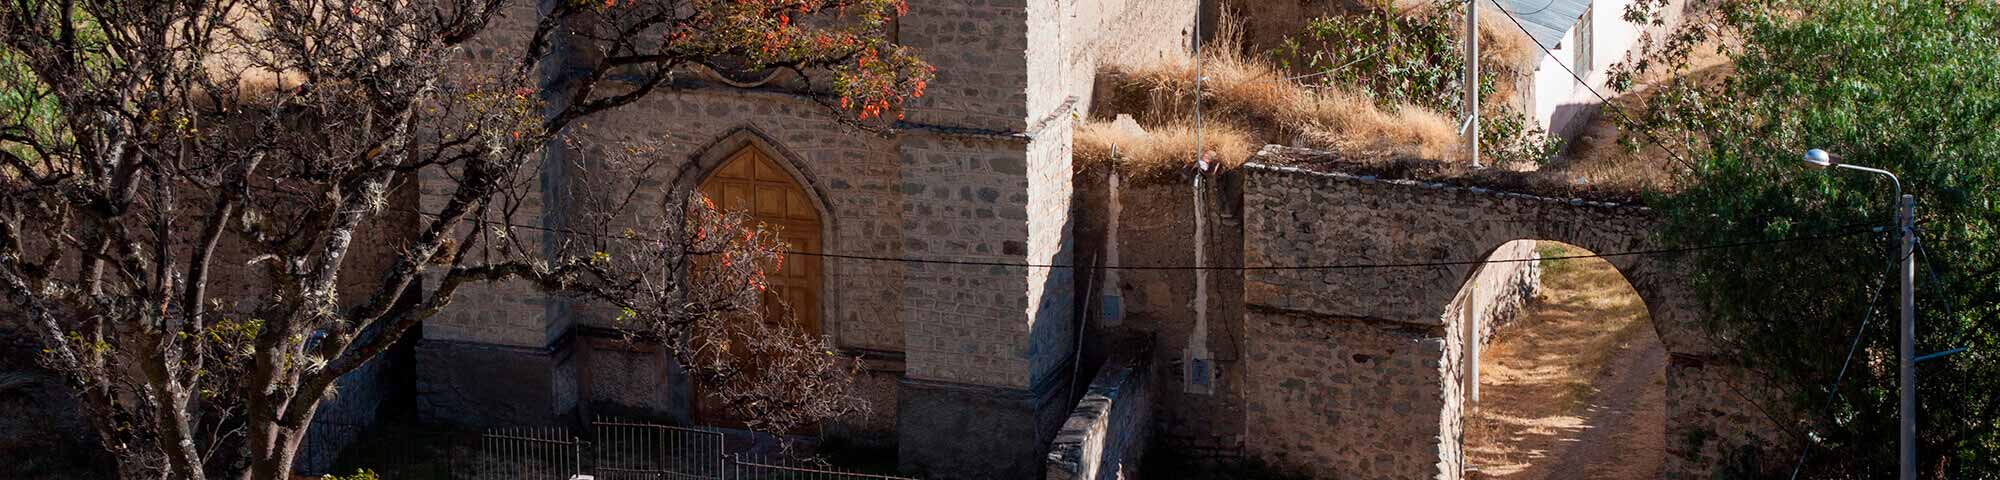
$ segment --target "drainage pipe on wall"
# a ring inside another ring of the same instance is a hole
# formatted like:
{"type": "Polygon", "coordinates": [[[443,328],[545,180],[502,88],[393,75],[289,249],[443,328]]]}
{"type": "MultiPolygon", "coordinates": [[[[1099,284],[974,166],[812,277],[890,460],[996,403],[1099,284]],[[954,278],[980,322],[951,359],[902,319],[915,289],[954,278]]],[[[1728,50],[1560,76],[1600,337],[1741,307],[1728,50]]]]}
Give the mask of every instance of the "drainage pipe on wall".
{"type": "MultiPolygon", "coordinates": [[[[1120,194],[1121,178],[1115,165],[1108,174],[1108,209],[1106,266],[1104,282],[1106,286],[1101,300],[1100,313],[1102,325],[1109,326],[1119,326],[1122,321],[1122,300],[1119,280],[1120,252],[1119,233],[1122,208],[1120,194]]],[[[1111,147],[1112,157],[1116,159],[1117,149],[1115,144],[1111,147]]]]}
{"type": "Polygon", "coordinates": [[[1207,328],[1206,321],[1208,306],[1207,277],[1205,247],[1205,226],[1206,222],[1204,180],[1211,165],[1207,160],[1205,153],[1197,144],[1197,170],[1193,183],[1193,232],[1195,292],[1193,309],[1196,322],[1190,335],[1184,366],[1186,377],[1185,388],[1188,392],[1205,394],[1213,392],[1214,367],[1207,343],[1207,328]]]}

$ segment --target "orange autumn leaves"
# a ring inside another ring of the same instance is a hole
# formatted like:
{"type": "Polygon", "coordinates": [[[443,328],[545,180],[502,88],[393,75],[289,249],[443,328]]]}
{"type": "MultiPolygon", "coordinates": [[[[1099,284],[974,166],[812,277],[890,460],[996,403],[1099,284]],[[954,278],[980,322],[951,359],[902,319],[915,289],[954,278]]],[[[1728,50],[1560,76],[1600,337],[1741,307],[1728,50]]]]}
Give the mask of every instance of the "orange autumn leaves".
{"type": "Polygon", "coordinates": [[[783,251],[790,246],[780,240],[776,232],[755,221],[745,212],[731,212],[718,209],[714,202],[705,195],[697,195],[687,211],[691,251],[709,259],[696,262],[692,275],[708,284],[722,286],[726,289],[739,287],[761,293],[769,287],[769,272],[781,271],[783,263],[783,251]]]}
{"type": "MultiPolygon", "coordinates": [[[[895,18],[909,14],[908,0],[695,0],[685,18],[662,27],[659,38],[672,49],[699,57],[722,55],[742,57],[751,69],[816,66],[806,72],[813,82],[830,76],[831,95],[838,98],[839,108],[864,120],[890,117],[903,118],[899,108],[909,100],[923,96],[936,69],[920,60],[913,51],[892,41],[895,18]]],[[[615,16],[629,11],[633,17],[645,17],[647,8],[660,8],[640,0],[603,0],[603,7],[615,16]]]]}

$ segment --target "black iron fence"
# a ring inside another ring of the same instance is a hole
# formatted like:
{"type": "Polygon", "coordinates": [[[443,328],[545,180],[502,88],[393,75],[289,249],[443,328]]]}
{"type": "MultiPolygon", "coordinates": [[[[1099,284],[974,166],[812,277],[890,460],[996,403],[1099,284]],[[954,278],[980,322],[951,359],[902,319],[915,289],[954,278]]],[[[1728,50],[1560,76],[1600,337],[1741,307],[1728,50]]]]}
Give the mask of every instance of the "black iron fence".
{"type": "Polygon", "coordinates": [[[561,428],[545,427],[491,430],[481,434],[480,447],[472,457],[473,478],[481,479],[568,480],[584,476],[583,451],[587,444],[561,428]]]}
{"type": "Polygon", "coordinates": [[[717,430],[680,427],[600,419],[592,423],[594,438],[594,471],[599,480],[709,479],[722,480],[729,468],[725,434],[717,430]]]}
{"type": "Polygon", "coordinates": [[[685,427],[612,419],[599,419],[589,423],[589,440],[562,427],[513,428],[470,432],[376,430],[342,451],[333,472],[346,475],[365,468],[385,480],[544,480],[909,480],[904,477],[844,470],[807,454],[763,451],[739,445],[749,434],[711,428],[685,427]]]}
{"type": "Polygon", "coordinates": [[[779,458],[766,459],[759,461],[747,460],[740,454],[730,456],[726,463],[730,479],[787,480],[908,480],[908,477],[902,477],[854,472],[835,469],[823,464],[817,465],[779,458]]]}

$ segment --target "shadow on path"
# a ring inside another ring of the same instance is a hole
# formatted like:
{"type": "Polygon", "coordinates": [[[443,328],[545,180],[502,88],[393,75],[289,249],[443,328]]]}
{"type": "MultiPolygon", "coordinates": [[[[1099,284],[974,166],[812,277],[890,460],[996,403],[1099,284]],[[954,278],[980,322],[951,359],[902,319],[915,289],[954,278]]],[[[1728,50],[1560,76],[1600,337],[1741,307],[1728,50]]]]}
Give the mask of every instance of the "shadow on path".
{"type": "MultiPolygon", "coordinates": [[[[1481,404],[1467,415],[1465,446],[1471,477],[1517,480],[1564,479],[1657,479],[1664,457],[1664,371],[1667,354],[1654,332],[1642,301],[1616,269],[1600,259],[1546,261],[1541,294],[1515,323],[1503,326],[1482,353],[1481,404]]],[[[1585,253],[1562,244],[1543,242],[1544,255],[1585,253]]]]}

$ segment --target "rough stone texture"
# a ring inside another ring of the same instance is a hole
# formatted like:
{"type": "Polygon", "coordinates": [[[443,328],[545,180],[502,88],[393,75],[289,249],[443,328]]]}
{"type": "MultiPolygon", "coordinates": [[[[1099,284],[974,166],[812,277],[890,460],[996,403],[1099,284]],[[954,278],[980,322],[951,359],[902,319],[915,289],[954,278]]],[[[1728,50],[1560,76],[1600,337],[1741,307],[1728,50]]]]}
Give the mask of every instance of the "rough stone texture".
{"type": "MultiPolygon", "coordinates": [[[[898,25],[897,39],[938,67],[938,77],[892,135],[870,135],[845,127],[811,99],[777,85],[746,90],[722,87],[691,76],[659,94],[596,119],[576,134],[584,148],[551,148],[543,189],[518,217],[554,227],[588,223],[579,211],[594,205],[592,171],[602,166],[603,150],[625,142],[647,142],[658,163],[629,208],[612,223],[644,224],[649,207],[665,206],[666,192],[691,189],[728,154],[747,145],[764,149],[789,169],[822,209],[824,251],[835,254],[1041,264],[1072,262],[1070,133],[1100,57],[1167,54],[1187,48],[1181,18],[1192,19],[1196,1],[1061,2],[1049,0],[956,0],[914,3],[898,25]]],[[[1069,269],[936,265],[827,259],[821,308],[824,330],[842,350],[872,358],[862,391],[876,404],[874,415],[828,424],[827,433],[883,444],[901,415],[897,377],[999,388],[1037,399],[1062,397],[1074,354],[1074,277],[1069,269]]],[[[480,387],[460,384],[476,377],[441,370],[423,376],[431,416],[506,417],[550,406],[559,413],[596,408],[673,414],[680,399],[674,376],[632,371],[659,368],[658,361],[564,340],[577,328],[612,327],[599,307],[562,302],[514,284],[468,289],[453,312],[431,322],[426,348],[447,349],[478,345],[537,356],[535,372],[514,380],[513,399],[481,396],[484,407],[457,393],[480,387]],[[499,408],[491,416],[473,410],[499,408]]],[[[449,179],[427,177],[422,205],[435,210],[450,187],[449,179]]],[[[1037,418],[1065,410],[1038,399],[1024,413],[1037,418]]],[[[472,58],[504,58],[506,52],[478,45],[472,58]]],[[[421,368],[455,371],[457,360],[421,368]]],[[[552,235],[533,240],[550,243],[572,239],[552,235]]],[[[509,23],[499,29],[517,35],[522,26],[509,23]]],[[[443,349],[424,357],[444,361],[443,349]]],[[[516,11],[509,22],[534,15],[516,11]]]]}
{"type": "Polygon", "coordinates": [[[921,478],[982,479],[1015,479],[1032,478],[1042,473],[1047,443],[1067,414],[1070,404],[1060,391],[1039,395],[1023,390],[906,379],[900,384],[897,423],[899,438],[899,470],[921,478]]]}
{"type": "MultiPolygon", "coordinates": [[[[912,108],[912,122],[1014,131],[1027,141],[1002,155],[966,156],[966,144],[989,139],[904,136],[901,140],[904,254],[918,257],[1051,264],[1075,262],[1070,151],[1070,133],[1094,82],[1079,80],[1092,73],[1101,55],[1159,54],[1185,48],[1186,37],[1159,23],[1137,23],[1105,31],[1086,27],[1119,20],[1191,18],[1197,2],[1180,0],[1168,2],[925,2],[937,5],[914,6],[901,31],[904,42],[930,52],[943,46],[976,45],[974,54],[955,52],[934,61],[941,71],[935,91],[947,91],[912,108]],[[1008,99],[998,108],[966,108],[990,103],[997,98],[1008,99]]],[[[1073,323],[1076,280],[1071,269],[910,265],[905,270],[902,299],[907,370],[899,394],[898,426],[904,470],[933,476],[979,478],[1019,478],[1040,472],[1039,450],[1067,410],[1069,363],[1078,357],[1073,323]],[[964,416],[1001,406],[1034,428],[1027,433],[964,428],[964,416]],[[974,403],[951,388],[911,388],[934,381],[1002,387],[1007,397],[1033,398],[1033,402],[974,403]],[[938,443],[950,439],[972,446],[993,446],[968,451],[938,443]],[[1011,438],[1008,445],[986,443],[1011,438]]]]}
{"type": "Polygon", "coordinates": [[[1515,260],[1481,265],[1448,306],[1444,314],[1449,325],[1464,325],[1464,303],[1472,300],[1480,312],[1480,329],[1478,339],[1482,344],[1490,342],[1492,333],[1518,317],[1539,290],[1542,271],[1536,240],[1518,240],[1501,245],[1485,259],[1490,261],[1515,260]]]}
{"type": "MultiPolygon", "coordinates": [[[[1047,134],[1031,143],[1027,199],[1028,224],[1027,263],[1069,265],[1075,262],[1072,222],[1072,203],[1071,122],[1069,117],[1060,117],[1046,127],[1047,134]]],[[[1027,268],[1027,297],[1032,303],[1028,312],[1030,333],[1025,356],[1029,361],[1028,385],[1039,390],[1050,388],[1047,383],[1070,378],[1069,363],[1075,359],[1075,308],[1077,299],[1074,290],[1074,268],[1027,268]]]]}
{"type": "MultiPolygon", "coordinates": [[[[1118,325],[1094,328],[1152,333],[1159,338],[1154,449],[1227,463],[1246,459],[1277,470],[1316,476],[1379,478],[1458,478],[1465,347],[1464,301],[1473,300],[1482,312],[1481,342],[1523,307],[1539,285],[1539,261],[1394,268],[1254,269],[1263,266],[1411,264],[1536,258],[1534,240],[1555,240],[1604,254],[1654,249],[1654,214],[1643,207],[1519,194],[1489,189],[1312,171],[1254,163],[1218,177],[1205,197],[1208,264],[1254,268],[1210,276],[1209,345],[1215,351],[1218,386],[1210,395],[1183,388],[1180,350],[1194,334],[1193,273],[1179,270],[1119,270],[1115,276],[1126,314],[1118,325]]],[[[1667,436],[1670,444],[1669,478],[1705,477],[1723,464],[1784,443],[1771,420],[1776,399],[1745,399],[1746,392],[1769,392],[1738,367],[1714,363],[1698,325],[1695,305],[1674,256],[1622,255],[1608,258],[1644,298],[1657,333],[1677,358],[1669,367],[1667,436]]],[[[1084,256],[1101,256],[1110,230],[1118,231],[1122,266],[1186,265],[1193,256],[1194,194],[1185,175],[1123,182],[1114,219],[1104,169],[1080,172],[1074,180],[1083,223],[1074,228],[1084,256]]]]}
{"type": "Polygon", "coordinates": [[[1448,365],[1443,363],[1448,340],[1431,329],[1364,319],[1315,316],[1253,307],[1245,317],[1249,378],[1246,394],[1249,419],[1247,454],[1279,470],[1322,478],[1433,478],[1456,474],[1456,464],[1444,468],[1456,450],[1441,433],[1441,425],[1455,413],[1443,392],[1449,387],[1448,365]]]}
{"type": "MultiPolygon", "coordinates": [[[[1158,340],[1151,352],[1156,389],[1153,435],[1160,451],[1183,456],[1226,459],[1242,457],[1244,440],[1243,311],[1241,272],[1209,271],[1206,343],[1213,362],[1214,383],[1207,393],[1190,393],[1183,358],[1195,332],[1195,274],[1189,270],[1116,270],[1116,293],[1122,298],[1123,318],[1113,330],[1150,334],[1158,340]]],[[[1102,251],[1108,228],[1118,228],[1121,267],[1188,266],[1194,257],[1194,191],[1191,177],[1179,175],[1141,180],[1124,179],[1120,187],[1118,219],[1109,218],[1108,170],[1097,168],[1077,174],[1078,203],[1091,221],[1077,228],[1089,251],[1102,251]]],[[[1242,266],[1241,175],[1229,173],[1208,181],[1204,194],[1208,219],[1204,229],[1208,265],[1242,266]]]]}
{"type": "MultiPolygon", "coordinates": [[[[1603,254],[1657,249],[1651,231],[1657,219],[1645,208],[1571,199],[1557,199],[1433,183],[1383,179],[1252,164],[1244,168],[1244,253],[1247,265],[1340,265],[1445,262],[1495,257],[1495,249],[1517,239],[1558,240],[1603,254]]],[[[1328,382],[1348,381],[1394,392],[1392,403],[1360,409],[1384,423],[1348,423],[1339,439],[1378,438],[1346,450],[1304,449],[1333,457],[1285,459],[1278,450],[1254,454],[1276,464],[1302,468],[1337,464],[1336,474],[1456,478],[1463,346],[1459,317],[1450,308],[1474,273],[1471,264],[1431,267],[1247,271],[1244,300],[1252,310],[1248,320],[1251,342],[1282,341],[1259,333],[1278,325],[1270,334],[1317,333],[1298,322],[1343,322],[1370,327],[1335,334],[1351,336],[1325,348],[1382,349],[1381,353],[1336,351],[1344,355],[1401,353],[1419,358],[1390,357],[1389,370],[1411,376],[1362,377],[1334,374],[1328,382]],[[1259,312],[1280,312],[1289,323],[1271,321],[1259,312]],[[1410,427],[1427,431],[1428,439],[1412,441],[1410,427]],[[1405,457],[1414,444],[1433,456],[1405,457]]],[[[1697,448],[1672,450],[1667,475],[1674,478],[1706,476],[1718,466],[1717,454],[1771,445],[1777,428],[1767,417],[1745,413],[1751,403],[1740,397],[1740,373],[1705,363],[1712,352],[1697,324],[1697,307],[1673,255],[1621,255],[1607,258],[1644,298],[1656,332],[1672,354],[1686,360],[1669,369],[1667,439],[1702,437],[1708,442],[1697,448]]],[[[1251,432],[1286,428],[1300,421],[1279,416],[1261,420],[1253,406],[1271,399],[1251,393],[1251,432]]],[[[1255,355],[1278,355],[1253,347],[1253,376],[1270,374],[1256,367],[1255,355]]],[[[1314,388],[1305,376],[1301,388],[1314,388]]]]}
{"type": "Polygon", "coordinates": [[[1077,109],[1087,111],[1092,102],[1098,65],[1105,63],[1136,64],[1150,60],[1187,55],[1191,51],[1194,20],[1201,2],[1188,0],[1095,0],[1086,2],[1030,2],[1029,37],[1036,48],[1029,51],[1029,73],[1030,111],[1044,114],[1061,109],[1061,103],[1073,98],[1077,109]]]}
{"type": "MultiPolygon", "coordinates": [[[[416,348],[416,402],[418,419],[466,425],[507,425],[523,421],[538,425],[551,421],[553,380],[548,352],[552,336],[548,314],[552,300],[537,290],[518,281],[498,284],[467,285],[459,290],[449,308],[427,320],[416,348]],[[473,372],[496,373],[500,370],[515,374],[498,381],[473,372]],[[510,362],[500,366],[491,362],[510,362]]],[[[537,14],[533,2],[520,2],[509,7],[486,32],[468,44],[463,60],[472,63],[511,62],[520,54],[510,49],[531,34],[537,14]]],[[[395,204],[431,213],[442,210],[458,184],[435,169],[420,170],[417,199],[395,204]]],[[[523,208],[511,220],[492,213],[489,220],[539,226],[544,209],[542,195],[525,195],[523,208]]],[[[518,240],[529,249],[539,249],[545,236],[524,229],[518,240]]],[[[535,169],[526,169],[520,182],[533,186],[535,169]]],[[[439,278],[434,273],[424,279],[424,289],[434,289],[439,278]]]]}
{"type": "Polygon", "coordinates": [[[567,343],[576,384],[578,416],[587,420],[605,416],[634,419],[669,419],[682,424],[690,420],[689,386],[679,365],[661,348],[605,335],[594,335],[580,330],[572,343],[567,343]]]}
{"type": "MultiPolygon", "coordinates": [[[[1460,338],[1443,331],[1444,319],[1431,326],[1303,314],[1246,303],[1243,285],[1248,272],[1210,272],[1209,347],[1216,352],[1217,386],[1211,395],[1186,391],[1181,368],[1160,368],[1154,436],[1161,454],[1186,455],[1225,465],[1244,458],[1304,474],[1395,478],[1424,476],[1420,472],[1456,471],[1455,450],[1438,433],[1457,429],[1457,411],[1443,399],[1456,397],[1456,371],[1446,369],[1446,347],[1460,338]]],[[[1194,194],[1189,176],[1122,181],[1118,219],[1094,218],[1077,229],[1091,252],[1103,247],[1108,228],[1118,228],[1123,266],[1187,265],[1193,257],[1194,194]]],[[[1154,360],[1177,366],[1193,329],[1194,274],[1176,270],[1122,270],[1117,273],[1126,314],[1118,329],[1156,333],[1161,339],[1154,360]]],[[[1261,194],[1292,202],[1259,214],[1306,212],[1348,199],[1255,192],[1254,172],[1234,171],[1214,178],[1204,195],[1206,257],[1213,266],[1245,265],[1251,242],[1267,241],[1248,229],[1249,199],[1261,194]]],[[[1533,291],[1537,272],[1534,261],[1496,265],[1471,276],[1488,317],[1510,317],[1533,291]]],[[[1107,171],[1094,168],[1077,175],[1078,202],[1092,215],[1108,211],[1107,171]]],[[[1458,317],[1451,303],[1466,300],[1465,277],[1460,277],[1428,315],[1458,317]]],[[[1495,257],[1517,258],[1533,254],[1532,242],[1478,252],[1495,257]]],[[[1311,257],[1268,263],[1294,265],[1336,263],[1311,257]]],[[[1327,291],[1324,285],[1308,284],[1285,289],[1327,291]]]]}
{"type": "MultiPolygon", "coordinates": [[[[1025,146],[988,140],[934,137],[904,139],[900,182],[905,194],[902,254],[922,258],[1014,263],[1047,263],[1050,257],[1031,258],[1030,240],[1028,159],[1025,146]],[[980,146],[1006,150],[967,154],[980,146]]],[[[1036,268],[931,264],[904,264],[904,281],[898,300],[904,315],[902,342],[909,363],[907,374],[910,378],[1022,388],[1029,385],[1029,354],[1027,342],[1040,300],[1028,296],[1036,268]]],[[[1045,256],[1053,251],[1034,251],[1045,256]]]]}
{"type": "MultiPolygon", "coordinates": [[[[1245,168],[1249,179],[1245,194],[1246,262],[1250,265],[1292,265],[1395,264],[1458,261],[1488,258],[1493,250],[1513,240],[1536,239],[1560,241],[1599,253],[1640,251],[1658,248],[1651,234],[1655,219],[1646,208],[1580,200],[1555,199],[1466,187],[1255,165],[1245,168]]],[[[1432,267],[1360,269],[1258,270],[1247,273],[1246,302],[1324,315],[1363,318],[1431,326],[1446,325],[1444,311],[1471,276],[1475,264],[1432,267]]],[[[1701,335],[1694,330],[1694,308],[1670,256],[1630,255],[1607,258],[1648,302],[1648,310],[1670,352],[1708,353],[1701,335]]]]}
{"type": "Polygon", "coordinates": [[[1047,458],[1046,480],[1116,480],[1137,478],[1152,426],[1153,392],[1149,338],[1136,341],[1117,342],[1115,350],[1100,369],[1052,442],[1047,458]]]}
{"type": "Polygon", "coordinates": [[[553,361],[548,353],[542,350],[426,339],[418,344],[416,359],[418,364],[416,396],[418,419],[422,423],[470,427],[551,425],[558,415],[550,389],[554,372],[553,361]]]}
{"type": "Polygon", "coordinates": [[[837,419],[822,426],[822,437],[832,439],[838,439],[852,446],[870,450],[893,452],[898,445],[897,428],[899,412],[898,384],[903,375],[904,362],[895,358],[875,358],[871,356],[863,356],[863,372],[857,381],[861,398],[868,403],[870,410],[837,419]]]}
{"type": "Polygon", "coordinates": [[[910,2],[908,14],[899,19],[898,42],[915,49],[920,56],[937,68],[937,76],[927,94],[908,109],[907,118],[912,123],[947,125],[1001,132],[1021,132],[1032,120],[1028,92],[1028,57],[1031,53],[1028,16],[1033,5],[1055,2],[1045,0],[946,0],[940,1],[910,2]]]}
{"type": "Polygon", "coordinates": [[[1669,479],[1714,478],[1729,468],[1747,468],[1769,473],[1789,468],[1799,447],[1796,438],[1788,436],[1774,426],[1773,418],[1797,418],[1789,411],[1788,400],[1777,395],[1781,390],[1773,387],[1761,376],[1739,365],[1732,365],[1722,359],[1672,354],[1666,370],[1666,449],[1668,453],[1663,469],[1669,479]],[[1762,410],[1759,405],[1778,407],[1771,411],[1762,410]]]}

